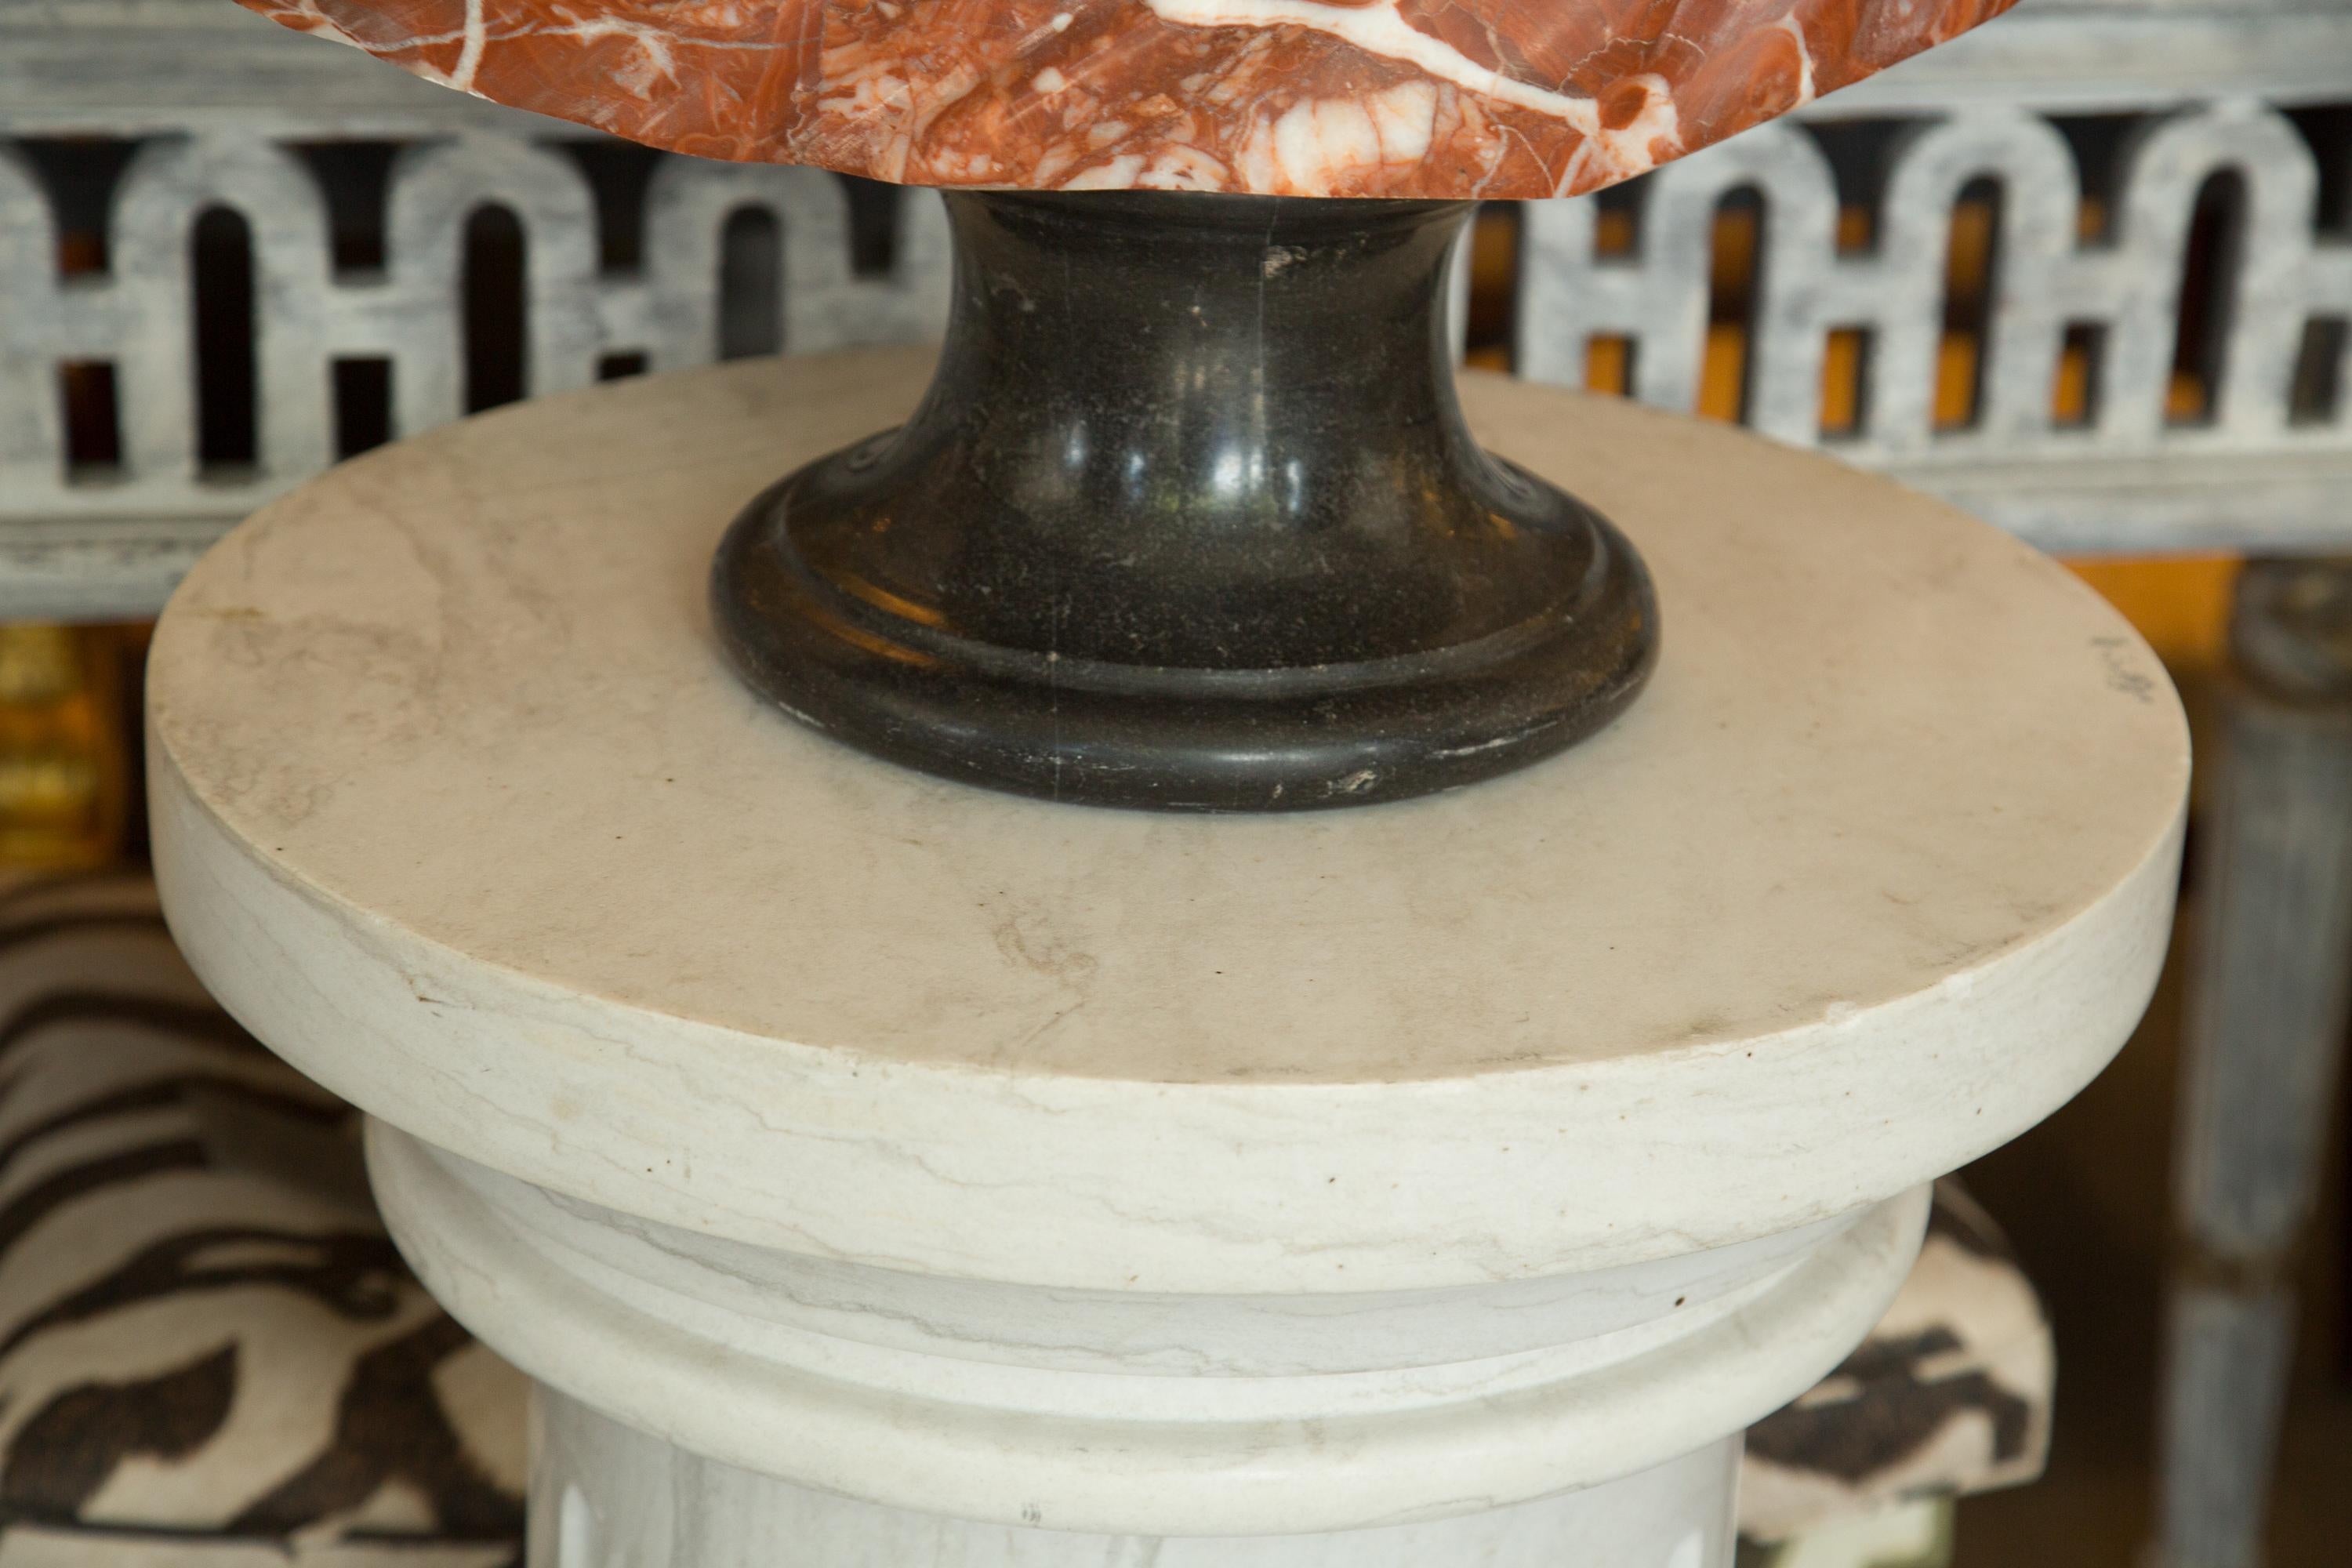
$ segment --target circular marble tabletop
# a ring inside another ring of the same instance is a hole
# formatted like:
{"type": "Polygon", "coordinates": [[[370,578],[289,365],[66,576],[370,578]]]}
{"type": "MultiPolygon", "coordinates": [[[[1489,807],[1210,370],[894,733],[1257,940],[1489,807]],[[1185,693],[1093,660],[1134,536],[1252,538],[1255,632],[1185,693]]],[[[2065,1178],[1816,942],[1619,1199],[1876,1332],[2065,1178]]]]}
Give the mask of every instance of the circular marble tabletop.
{"type": "Polygon", "coordinates": [[[1844,1215],[1962,1163],[2046,1115],[2105,1065],[2144,1008],[2166,944],[2188,773],[2183,717],[2158,661],[2121,620],[2055,564],[1948,508],[1817,457],[1610,401],[1471,375],[1465,402],[1489,446],[1593,500],[1633,537],[1660,580],[1665,654],[1649,693],[1599,739],[1507,780],[1396,806],[1275,817],[1182,817],[1055,806],[880,765],[761,706],[721,663],[703,605],[707,558],[735,509],[782,470],[901,417],[921,390],[928,355],[898,350],[735,366],[615,385],[472,419],[354,461],[251,520],[205,559],[171,604],[150,667],[157,858],[176,934],[230,1010],[304,1071],[422,1139],[557,1191],[715,1236],[928,1272],[1106,1289],[1313,1291],[1444,1287],[1640,1261],[1844,1215]]]}

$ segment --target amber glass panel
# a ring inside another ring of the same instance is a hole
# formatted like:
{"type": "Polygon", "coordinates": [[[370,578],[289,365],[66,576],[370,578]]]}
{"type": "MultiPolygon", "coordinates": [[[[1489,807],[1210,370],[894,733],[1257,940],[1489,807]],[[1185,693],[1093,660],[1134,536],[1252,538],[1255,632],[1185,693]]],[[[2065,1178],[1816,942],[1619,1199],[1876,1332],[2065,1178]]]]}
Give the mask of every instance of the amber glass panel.
{"type": "Polygon", "coordinates": [[[0,626],[0,866],[52,870],[103,865],[122,856],[128,841],[133,785],[131,675],[146,636],[143,628],[78,627],[20,624],[0,626]]]}

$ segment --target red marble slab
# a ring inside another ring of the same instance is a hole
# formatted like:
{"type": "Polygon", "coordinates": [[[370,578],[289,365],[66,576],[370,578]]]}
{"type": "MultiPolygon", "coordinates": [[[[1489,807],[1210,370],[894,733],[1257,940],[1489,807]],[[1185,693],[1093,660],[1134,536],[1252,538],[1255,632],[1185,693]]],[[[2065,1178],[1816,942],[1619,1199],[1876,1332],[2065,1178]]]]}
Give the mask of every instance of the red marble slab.
{"type": "Polygon", "coordinates": [[[448,86],[674,150],[730,160],[803,163],[909,184],[1057,188],[1142,186],[1324,195],[1538,197],[1590,192],[1772,118],[1992,18],[2015,0],[239,0],[287,26],[341,40],[448,86]]]}

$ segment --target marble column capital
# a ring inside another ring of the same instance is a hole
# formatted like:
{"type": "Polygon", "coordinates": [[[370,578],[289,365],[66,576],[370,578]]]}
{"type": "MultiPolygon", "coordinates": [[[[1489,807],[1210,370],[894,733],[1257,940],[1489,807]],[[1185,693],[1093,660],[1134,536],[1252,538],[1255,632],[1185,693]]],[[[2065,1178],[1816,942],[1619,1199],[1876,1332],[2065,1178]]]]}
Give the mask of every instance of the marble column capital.
{"type": "Polygon", "coordinates": [[[1949,509],[1812,455],[1625,405],[1473,375],[1464,401],[1493,450],[1587,497],[1632,534],[1658,575],[1666,649],[1650,694],[1602,736],[1524,773],[1426,800],[1300,818],[1163,817],[1014,798],[881,765],[766,709],[724,668],[703,610],[703,568],[724,523],[774,474],[903,416],[923,383],[920,354],[890,351],[720,368],[546,400],[455,426],[350,464],[250,521],[198,566],[160,628],[149,683],[157,870],[174,930],[206,984],[270,1047],[371,1113],[377,1184],[401,1243],[454,1311],[551,1389],[701,1458],[820,1491],[976,1520],[1142,1536],[1340,1530],[1495,1509],[1622,1475],[1723,1438],[1832,1367],[1893,1294],[1916,1243],[1925,1183],[2016,1135],[2073,1095],[2117,1050],[2147,1000],[2168,937],[2189,768],[2183,716],[2154,656],[2112,612],[2053,563],[1949,509]]]}

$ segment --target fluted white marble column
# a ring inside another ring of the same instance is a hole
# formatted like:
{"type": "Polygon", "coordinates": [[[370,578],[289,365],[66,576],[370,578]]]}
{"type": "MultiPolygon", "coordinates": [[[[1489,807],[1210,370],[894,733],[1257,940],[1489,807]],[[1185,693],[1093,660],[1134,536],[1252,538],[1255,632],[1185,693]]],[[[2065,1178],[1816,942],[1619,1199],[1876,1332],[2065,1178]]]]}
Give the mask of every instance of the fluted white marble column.
{"type": "Polygon", "coordinates": [[[352,463],[247,524],[190,577],[157,637],[150,700],[157,868],[175,932],[204,978],[259,1038],[371,1113],[370,1166],[394,1235],[450,1310],[540,1384],[533,1568],[1096,1568],[1096,1564],[1725,1568],[1737,1434],[1832,1368],[1892,1298],[1919,1242],[1927,1182],[2032,1125],[2099,1070],[2146,1004],[2167,938],[2187,772],[2185,728],[2158,666],[2130,631],[2056,567],[1944,508],[1811,457],[1625,406],[1473,377],[1465,401],[1497,451],[1582,493],[1633,534],[1661,580],[1668,649],[1653,689],[1611,731],[1537,770],[1425,802],[1283,818],[1174,818],[1020,801],[887,768],[761,707],[719,659],[700,606],[709,548],[735,509],[779,471],[899,416],[921,387],[920,356],[882,353],[694,373],[502,412],[352,463]]]}
{"type": "Polygon", "coordinates": [[[1523,1563],[1565,1568],[1697,1568],[1732,1561],[1733,1482],[1740,1446],[1734,1436],[1613,1482],[1510,1507],[1412,1523],[1308,1535],[1146,1537],[1028,1529],[880,1506],[803,1488],[709,1459],[679,1457],[665,1444],[559,1394],[542,1394],[531,1536],[541,1568],[665,1567],[702,1563],[826,1563],[852,1568],[1478,1568],[1523,1563]]]}

